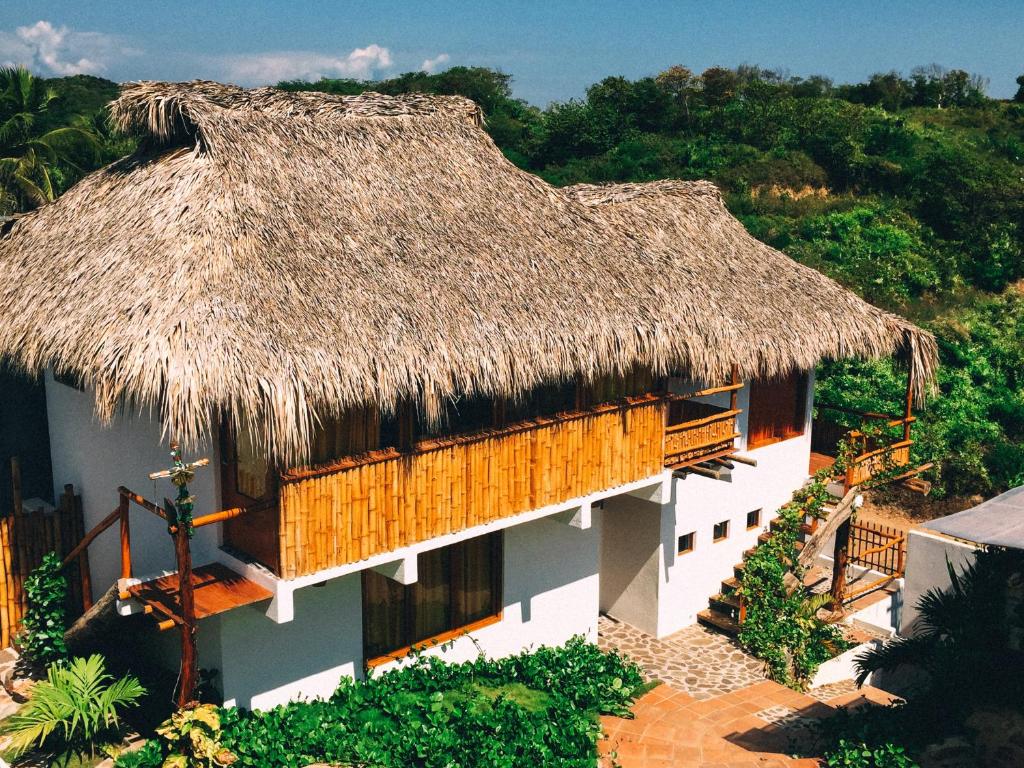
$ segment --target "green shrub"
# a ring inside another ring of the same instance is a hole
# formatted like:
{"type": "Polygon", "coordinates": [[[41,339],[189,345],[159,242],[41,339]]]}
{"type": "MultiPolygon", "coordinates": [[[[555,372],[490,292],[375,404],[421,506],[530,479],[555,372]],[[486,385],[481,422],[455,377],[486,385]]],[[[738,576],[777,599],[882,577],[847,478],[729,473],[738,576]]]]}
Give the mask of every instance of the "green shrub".
{"type": "Polygon", "coordinates": [[[917,768],[918,764],[907,755],[903,747],[890,743],[872,747],[863,742],[841,739],[835,749],[827,753],[825,757],[825,764],[830,768],[917,768]]]}
{"type": "Polygon", "coordinates": [[[62,562],[55,552],[50,552],[44,556],[42,563],[29,575],[24,584],[26,607],[22,623],[22,631],[18,638],[18,644],[22,653],[37,664],[48,664],[64,658],[68,655],[64,640],[68,592],[68,584],[62,573],[62,562]]]}
{"type": "Polygon", "coordinates": [[[16,757],[35,747],[57,754],[57,761],[66,763],[74,756],[95,755],[97,748],[120,741],[121,711],[144,695],[145,691],[135,678],[128,676],[116,680],[106,672],[104,658],[98,655],[54,663],[48,669],[47,680],[39,682],[33,689],[29,702],[8,720],[8,730],[12,737],[10,747],[16,757]]]}
{"type": "Polygon", "coordinates": [[[177,711],[160,727],[155,730],[165,744],[168,754],[163,763],[163,768],[223,768],[234,763],[237,758],[220,744],[222,732],[220,712],[216,706],[209,704],[205,704],[177,711]]]}
{"type": "MultiPolygon", "coordinates": [[[[617,653],[606,653],[577,637],[562,647],[539,649],[499,660],[481,659],[454,665],[437,658],[419,656],[405,666],[357,682],[345,677],[329,701],[293,702],[266,712],[221,709],[222,746],[238,757],[236,765],[272,768],[297,768],[316,762],[398,768],[459,766],[463,768],[510,768],[526,764],[593,768],[600,731],[599,713],[627,714],[629,705],[645,686],[640,668],[617,653]]],[[[144,763],[134,755],[118,762],[120,768],[157,768],[169,752],[165,749],[144,763]]]]}

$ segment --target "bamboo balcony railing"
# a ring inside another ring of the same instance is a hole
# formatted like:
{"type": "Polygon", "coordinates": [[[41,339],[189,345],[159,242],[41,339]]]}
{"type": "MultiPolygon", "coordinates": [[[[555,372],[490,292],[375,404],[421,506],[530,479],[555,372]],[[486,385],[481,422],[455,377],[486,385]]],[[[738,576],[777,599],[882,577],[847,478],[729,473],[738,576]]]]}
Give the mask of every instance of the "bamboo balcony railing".
{"type": "Polygon", "coordinates": [[[288,579],[356,561],[422,541],[657,475],[665,467],[665,398],[650,395],[621,404],[608,405],[464,436],[421,443],[409,452],[379,451],[321,468],[294,471],[281,477],[279,505],[279,575],[288,579]]]}

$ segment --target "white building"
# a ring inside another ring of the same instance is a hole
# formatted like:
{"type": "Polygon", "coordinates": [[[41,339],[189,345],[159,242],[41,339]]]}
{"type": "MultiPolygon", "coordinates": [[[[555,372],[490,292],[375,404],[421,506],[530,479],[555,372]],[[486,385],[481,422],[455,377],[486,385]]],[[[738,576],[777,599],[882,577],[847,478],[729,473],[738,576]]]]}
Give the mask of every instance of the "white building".
{"type": "Polygon", "coordinates": [[[600,611],[661,637],[688,625],[808,472],[814,365],[825,357],[907,354],[918,391],[927,383],[935,354],[932,337],[749,237],[710,184],[677,182],[557,190],[511,166],[480,129],[477,108],[460,98],[285,94],[200,84],[127,86],[113,115],[149,136],[138,157],[88,177],[56,203],[20,220],[0,235],[0,263],[10,276],[0,287],[0,355],[45,375],[54,479],[81,492],[89,529],[130,504],[130,530],[100,535],[89,548],[94,597],[120,579],[122,611],[152,610],[152,641],[172,645],[181,620],[168,523],[136,502],[172,496],[169,482],[148,477],[168,464],[166,435],[180,437],[189,457],[209,457],[192,484],[197,519],[234,509],[197,528],[190,548],[201,579],[196,589],[200,664],[217,669],[226,701],[261,709],[295,697],[328,695],[342,676],[401,661],[412,645],[435,645],[453,659],[504,654],[582,634],[594,639],[600,611]]]}

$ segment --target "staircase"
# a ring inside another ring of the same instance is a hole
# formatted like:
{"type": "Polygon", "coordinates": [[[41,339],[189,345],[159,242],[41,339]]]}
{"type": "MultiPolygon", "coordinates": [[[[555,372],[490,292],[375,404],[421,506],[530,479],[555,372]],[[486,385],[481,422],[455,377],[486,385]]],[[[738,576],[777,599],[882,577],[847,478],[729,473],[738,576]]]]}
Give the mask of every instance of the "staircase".
{"type": "MultiPolygon", "coordinates": [[[[757,545],[743,552],[743,561],[734,565],[733,576],[721,581],[721,591],[709,598],[709,607],[698,613],[697,617],[700,624],[734,637],[738,635],[743,617],[743,609],[738,591],[746,562],[759,546],[769,540],[778,526],[776,520],[772,520],[767,531],[760,534],[757,545]]],[[[797,552],[802,550],[807,537],[816,529],[818,520],[803,523],[801,530],[801,537],[796,543],[797,552]]],[[[835,509],[827,504],[823,509],[826,516],[835,509]]]]}

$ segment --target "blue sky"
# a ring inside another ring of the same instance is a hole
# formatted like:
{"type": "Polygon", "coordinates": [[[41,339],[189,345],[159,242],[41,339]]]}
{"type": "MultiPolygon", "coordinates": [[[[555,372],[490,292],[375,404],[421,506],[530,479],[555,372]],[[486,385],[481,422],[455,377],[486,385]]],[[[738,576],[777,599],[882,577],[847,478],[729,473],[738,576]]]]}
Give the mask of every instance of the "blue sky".
{"type": "Polygon", "coordinates": [[[825,74],[840,82],[858,81],[873,72],[931,63],[962,68],[990,78],[989,94],[1003,98],[1015,92],[1014,77],[1024,72],[1024,0],[843,2],[763,0],[759,2],[621,1],[435,2],[245,2],[237,0],[115,3],[8,0],[0,6],[0,64],[24,63],[47,75],[87,72],[116,80],[209,78],[254,85],[295,77],[381,77],[422,68],[438,70],[456,64],[491,66],[513,74],[515,94],[539,105],[582,95],[587,85],[609,75],[644,76],[680,62],[698,71],[710,66],[750,63],[784,68],[794,75],[825,74]]]}

